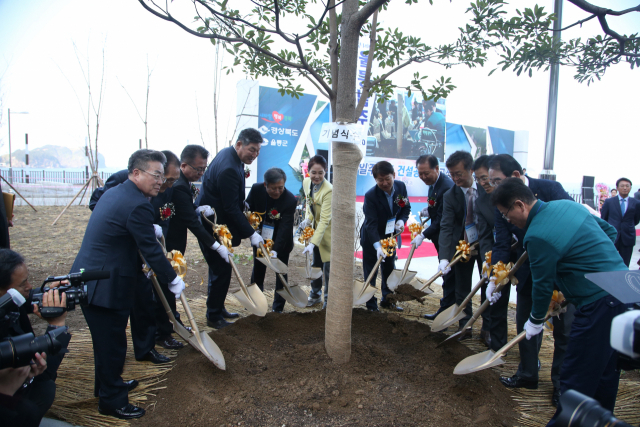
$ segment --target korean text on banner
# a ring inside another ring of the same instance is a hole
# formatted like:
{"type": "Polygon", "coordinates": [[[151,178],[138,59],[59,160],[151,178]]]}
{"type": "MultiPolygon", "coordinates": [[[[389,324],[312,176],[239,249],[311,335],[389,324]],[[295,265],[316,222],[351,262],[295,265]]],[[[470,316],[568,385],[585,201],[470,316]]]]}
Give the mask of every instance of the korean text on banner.
{"type": "Polygon", "coordinates": [[[366,131],[365,126],[357,123],[353,123],[341,124],[332,122],[330,123],[323,123],[319,140],[320,143],[329,143],[333,141],[358,144],[362,150],[366,148],[366,131]]]}

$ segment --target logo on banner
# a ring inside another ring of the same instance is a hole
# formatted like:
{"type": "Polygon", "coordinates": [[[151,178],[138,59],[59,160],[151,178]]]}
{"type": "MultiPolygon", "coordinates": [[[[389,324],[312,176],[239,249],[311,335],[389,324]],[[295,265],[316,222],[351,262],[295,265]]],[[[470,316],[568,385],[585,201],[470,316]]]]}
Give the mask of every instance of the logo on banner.
{"type": "Polygon", "coordinates": [[[265,138],[263,138],[263,144],[262,142],[261,146],[264,146],[269,144],[269,140],[265,138]]]}
{"type": "Polygon", "coordinates": [[[283,114],[278,113],[277,111],[273,111],[271,115],[273,119],[274,120],[271,120],[267,118],[262,117],[262,120],[272,123],[275,123],[279,125],[282,125],[281,121],[285,118],[283,114]]]}
{"type": "Polygon", "coordinates": [[[265,135],[263,134],[269,133],[269,128],[264,125],[262,126],[258,129],[261,133],[261,134],[265,135]]]}

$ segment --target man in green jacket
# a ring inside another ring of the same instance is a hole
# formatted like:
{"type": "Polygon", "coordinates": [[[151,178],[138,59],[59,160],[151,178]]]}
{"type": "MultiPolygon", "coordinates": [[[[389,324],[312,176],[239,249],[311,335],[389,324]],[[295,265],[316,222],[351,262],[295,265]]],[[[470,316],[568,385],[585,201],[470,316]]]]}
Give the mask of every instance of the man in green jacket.
{"type": "MultiPolygon", "coordinates": [[[[617,232],[611,225],[590,213],[579,204],[563,200],[546,203],[537,200],[529,188],[516,178],[509,178],[492,192],[492,201],[508,222],[525,230],[524,245],[529,257],[533,282],[532,294],[533,302],[531,314],[524,327],[527,340],[542,332],[544,321],[554,289],[554,284],[577,309],[560,375],[561,393],[573,389],[597,400],[605,408],[613,412],[618,388],[617,352],[610,347],[610,332],[612,319],[626,310],[625,305],[584,277],[588,273],[628,270],[614,245],[617,232]]],[[[561,411],[560,405],[547,427],[554,426],[556,417],[561,411]]]]}

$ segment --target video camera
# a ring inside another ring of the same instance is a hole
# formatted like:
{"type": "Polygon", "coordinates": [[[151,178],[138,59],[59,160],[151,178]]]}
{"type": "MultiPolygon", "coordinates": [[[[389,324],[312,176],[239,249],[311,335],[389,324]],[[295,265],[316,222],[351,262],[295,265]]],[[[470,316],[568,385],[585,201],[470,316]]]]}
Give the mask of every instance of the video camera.
{"type": "Polygon", "coordinates": [[[39,290],[32,290],[30,294],[30,298],[32,302],[37,303],[40,312],[43,318],[53,318],[58,317],[66,311],[73,311],[77,304],[88,304],[88,294],[87,287],[84,283],[88,281],[108,279],[110,276],[110,271],[82,271],[64,276],[49,276],[43,283],[39,290]],[[66,293],[66,307],[43,307],[42,299],[45,293],[52,289],[56,289],[61,293],[66,293]],[[69,285],[60,286],[56,288],[44,287],[48,283],[64,280],[70,281],[69,285]]]}
{"type": "Polygon", "coordinates": [[[28,333],[13,337],[9,337],[0,342],[0,369],[11,368],[17,368],[29,365],[35,354],[45,352],[48,356],[56,354],[62,349],[62,344],[56,339],[62,334],[68,332],[67,326],[57,328],[46,333],[43,336],[35,337],[33,333],[28,333]]]}
{"type": "Polygon", "coordinates": [[[560,401],[562,409],[556,420],[557,427],[579,427],[583,426],[596,427],[605,427],[609,426],[624,427],[630,427],[632,426],[614,417],[612,413],[601,406],[597,401],[582,394],[574,390],[568,390],[561,396],[560,401]]]}

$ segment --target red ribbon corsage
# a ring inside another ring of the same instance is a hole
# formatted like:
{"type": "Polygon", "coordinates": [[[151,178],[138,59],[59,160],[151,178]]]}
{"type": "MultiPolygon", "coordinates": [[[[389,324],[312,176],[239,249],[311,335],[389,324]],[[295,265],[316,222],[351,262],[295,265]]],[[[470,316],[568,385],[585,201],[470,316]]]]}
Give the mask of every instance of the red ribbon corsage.
{"type": "Polygon", "coordinates": [[[169,202],[171,203],[166,203],[166,204],[159,208],[161,221],[164,221],[174,216],[175,212],[175,208],[174,203],[169,202]]]}
{"type": "Polygon", "coordinates": [[[428,197],[427,204],[428,202],[429,207],[435,207],[436,203],[436,199],[433,197],[428,197]]]}
{"type": "Polygon", "coordinates": [[[405,207],[409,202],[407,198],[401,195],[397,196],[395,203],[401,208],[405,207]]]}
{"type": "Polygon", "coordinates": [[[245,179],[249,177],[251,172],[249,167],[245,167],[244,174],[245,179]]]}
{"type": "Polygon", "coordinates": [[[273,220],[279,220],[281,216],[279,212],[275,209],[273,209],[268,213],[268,217],[273,220]]]}

